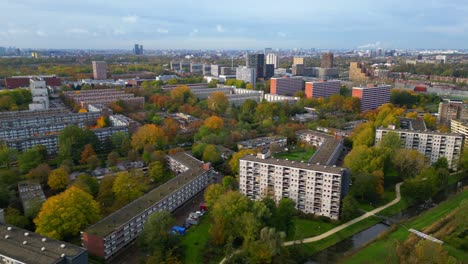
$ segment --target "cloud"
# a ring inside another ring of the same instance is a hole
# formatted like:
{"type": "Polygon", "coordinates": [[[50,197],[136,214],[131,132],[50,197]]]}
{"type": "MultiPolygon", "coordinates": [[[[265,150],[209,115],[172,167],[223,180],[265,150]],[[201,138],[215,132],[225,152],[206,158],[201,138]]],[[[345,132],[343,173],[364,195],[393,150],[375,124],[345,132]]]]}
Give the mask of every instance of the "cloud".
{"type": "Polygon", "coordinates": [[[162,28],[157,28],[156,32],[157,31],[159,33],[167,34],[169,31],[168,29],[162,28]]]}
{"type": "Polygon", "coordinates": [[[379,41],[374,42],[376,43],[370,43],[359,46],[358,45],[358,49],[366,49],[366,48],[368,49],[377,48],[381,46],[381,42],[379,41]]]}
{"type": "Polygon", "coordinates": [[[131,24],[133,24],[137,23],[138,19],[138,16],[134,16],[135,15],[131,16],[126,16],[122,17],[123,22],[131,24]]]}
{"type": "Polygon", "coordinates": [[[70,28],[72,29],[67,29],[66,32],[72,34],[89,34],[89,31],[85,29],[81,28],[70,28]]]}
{"type": "Polygon", "coordinates": [[[277,32],[277,36],[280,37],[286,37],[286,33],[282,32],[277,32]]]}
{"type": "Polygon", "coordinates": [[[226,31],[226,30],[223,26],[218,24],[216,27],[216,31],[222,33],[226,31]]]}
{"type": "Polygon", "coordinates": [[[121,35],[125,35],[126,33],[126,32],[120,29],[114,29],[113,34],[117,36],[121,35]]]}
{"type": "Polygon", "coordinates": [[[199,31],[199,30],[195,28],[196,29],[194,29],[189,33],[189,37],[190,35],[192,37],[197,35],[199,31]]]}
{"type": "Polygon", "coordinates": [[[28,33],[29,31],[24,29],[14,28],[12,29],[8,29],[7,32],[9,35],[19,35],[28,33]]]}

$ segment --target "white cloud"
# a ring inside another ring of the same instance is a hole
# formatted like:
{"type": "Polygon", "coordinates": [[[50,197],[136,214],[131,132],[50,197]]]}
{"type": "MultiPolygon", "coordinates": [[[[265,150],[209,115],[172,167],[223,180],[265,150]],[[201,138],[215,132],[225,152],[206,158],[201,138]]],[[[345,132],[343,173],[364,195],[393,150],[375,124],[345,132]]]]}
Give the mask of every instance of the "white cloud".
{"type": "Polygon", "coordinates": [[[358,49],[368,49],[377,48],[381,46],[381,42],[379,41],[374,42],[376,43],[370,43],[359,46],[358,45],[358,49]]]}
{"type": "Polygon", "coordinates": [[[282,37],[286,37],[286,33],[282,32],[277,32],[277,36],[282,37]]]}
{"type": "Polygon", "coordinates": [[[167,34],[169,31],[168,29],[162,28],[157,28],[156,32],[157,31],[159,33],[167,34]]]}
{"type": "Polygon", "coordinates": [[[195,28],[196,29],[194,29],[189,33],[189,37],[190,35],[192,37],[197,35],[199,31],[199,30],[195,28]]]}
{"type": "Polygon", "coordinates": [[[139,18],[139,17],[134,15],[132,16],[126,16],[122,17],[123,22],[133,24],[137,23],[137,22],[139,18]]]}
{"type": "Polygon", "coordinates": [[[216,27],[216,31],[221,33],[226,31],[226,30],[223,26],[218,24],[216,27]]]}
{"type": "Polygon", "coordinates": [[[70,28],[72,29],[67,29],[66,32],[72,34],[89,34],[89,31],[85,29],[81,28],[70,28]]]}

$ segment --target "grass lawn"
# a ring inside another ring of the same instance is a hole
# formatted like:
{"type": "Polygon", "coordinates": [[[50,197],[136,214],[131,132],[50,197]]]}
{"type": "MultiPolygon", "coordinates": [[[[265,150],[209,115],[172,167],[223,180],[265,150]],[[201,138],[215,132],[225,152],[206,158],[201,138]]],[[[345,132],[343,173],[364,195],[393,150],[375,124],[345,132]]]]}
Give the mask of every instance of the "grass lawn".
{"type": "MultiPolygon", "coordinates": [[[[394,249],[394,243],[397,241],[405,241],[410,233],[405,228],[401,227],[387,236],[374,242],[343,261],[343,263],[372,263],[376,260],[385,260],[386,263],[398,263],[396,257],[388,258],[389,255],[396,255],[391,253],[391,250],[394,249]]],[[[417,230],[421,230],[442,218],[457,207],[461,201],[468,198],[468,191],[466,190],[462,192],[444,202],[438,206],[428,211],[404,224],[407,228],[413,228],[417,230]]],[[[449,244],[445,243],[444,248],[448,250],[449,254],[460,260],[468,260],[468,253],[450,246],[449,244]]]]}
{"type": "Polygon", "coordinates": [[[196,264],[204,262],[203,256],[205,244],[209,239],[209,229],[211,225],[209,219],[209,215],[204,215],[201,220],[199,224],[188,229],[186,235],[183,236],[182,240],[182,244],[184,247],[184,253],[185,259],[184,263],[191,264],[191,263],[196,264]]]}
{"type": "Polygon", "coordinates": [[[276,158],[283,159],[287,159],[297,161],[304,161],[304,162],[308,161],[310,157],[314,154],[316,150],[311,148],[307,149],[297,148],[286,152],[277,153],[273,155],[276,158]]]}
{"type": "Polygon", "coordinates": [[[323,221],[317,220],[304,219],[300,218],[296,218],[292,221],[294,221],[295,228],[294,237],[288,237],[287,240],[295,240],[302,239],[314,236],[319,235],[339,225],[338,223],[327,223],[323,221]]]}

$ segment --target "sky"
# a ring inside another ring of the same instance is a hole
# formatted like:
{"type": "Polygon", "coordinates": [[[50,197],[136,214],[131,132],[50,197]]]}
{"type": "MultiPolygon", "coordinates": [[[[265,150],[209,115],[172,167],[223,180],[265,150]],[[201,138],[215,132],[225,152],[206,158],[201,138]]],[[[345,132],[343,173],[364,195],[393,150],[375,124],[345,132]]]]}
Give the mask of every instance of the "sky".
{"type": "Polygon", "coordinates": [[[14,46],[22,48],[87,49],[132,49],[134,43],[142,44],[147,49],[262,49],[266,47],[279,48],[358,49],[382,48],[387,49],[436,48],[453,49],[468,48],[468,0],[395,0],[389,1],[361,0],[357,1],[343,0],[291,0],[287,1],[267,0],[131,0],[0,0],[0,46],[14,46]]]}

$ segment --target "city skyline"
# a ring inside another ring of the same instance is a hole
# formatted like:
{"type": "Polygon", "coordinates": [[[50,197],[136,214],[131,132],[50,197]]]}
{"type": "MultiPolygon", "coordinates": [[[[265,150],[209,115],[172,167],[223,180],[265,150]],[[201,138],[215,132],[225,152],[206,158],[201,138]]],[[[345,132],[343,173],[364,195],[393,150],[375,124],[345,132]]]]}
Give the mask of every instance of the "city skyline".
{"type": "Polygon", "coordinates": [[[441,1],[395,1],[387,3],[376,3],[372,1],[348,2],[343,0],[326,2],[295,0],[286,5],[273,4],[263,0],[254,3],[258,8],[251,7],[251,2],[243,0],[222,4],[209,0],[200,0],[195,7],[186,1],[160,2],[142,1],[138,2],[122,1],[117,2],[103,1],[96,3],[88,0],[69,3],[55,0],[42,1],[26,0],[20,3],[14,2],[0,3],[3,15],[0,19],[0,46],[16,46],[22,48],[118,49],[130,49],[134,43],[140,43],[149,49],[259,49],[265,47],[296,48],[359,48],[366,49],[379,48],[465,48],[468,40],[468,19],[465,15],[468,10],[468,4],[464,1],[452,1],[448,3],[441,1]]]}

